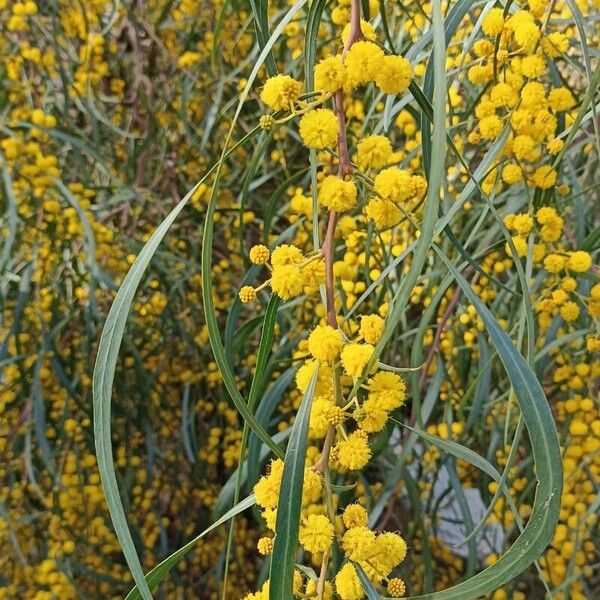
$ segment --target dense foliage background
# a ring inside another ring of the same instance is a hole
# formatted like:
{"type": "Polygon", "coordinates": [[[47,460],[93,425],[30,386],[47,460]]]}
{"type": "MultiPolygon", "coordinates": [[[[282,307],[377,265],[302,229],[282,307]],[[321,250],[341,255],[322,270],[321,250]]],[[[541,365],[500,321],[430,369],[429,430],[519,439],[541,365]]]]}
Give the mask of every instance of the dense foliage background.
{"type": "MultiPolygon", "coordinates": [[[[319,255],[328,219],[318,192],[341,156],[335,148],[307,148],[307,136],[286,110],[273,114],[262,86],[279,71],[302,81],[300,102],[314,101],[314,65],[342,51],[350,20],[350,2],[196,2],[191,0],[0,2],[1,319],[0,324],[0,599],[123,598],[134,584],[129,568],[136,553],[145,573],[203,531],[250,493],[273,457],[252,424],[245,430],[234,388],[270,437],[284,449],[307,386],[308,335],[326,319],[324,280],[317,268],[300,293],[279,299],[265,283],[270,273],[250,258],[252,246],[294,244],[307,256],[319,255]],[[112,402],[91,384],[101,333],[119,288],[133,299],[111,313],[127,327],[97,374],[110,384],[110,360],[116,361],[112,402]],[[126,524],[107,503],[98,467],[111,471],[110,443],[126,524]],[[137,289],[121,285],[137,256],[148,261],[137,289]],[[129,527],[136,552],[124,554],[114,527],[129,527]],[[237,294],[242,286],[258,287],[256,301],[243,305],[237,294]],[[160,245],[151,236],[170,214],[174,218],[160,245]],[[242,474],[237,471],[241,455],[248,459],[242,474]],[[155,252],[139,255],[147,241],[155,252]]],[[[378,360],[406,379],[406,398],[369,437],[371,461],[361,470],[338,468],[328,488],[336,509],[358,502],[368,510],[370,529],[400,532],[408,545],[407,557],[395,570],[412,596],[453,587],[498,561],[513,545],[523,524],[536,531],[510,554],[513,564],[496,581],[484,574],[451,598],[590,600],[598,595],[598,524],[600,472],[600,319],[598,174],[600,141],[598,113],[600,6],[597,0],[390,2],[362,1],[362,34],[388,54],[404,55],[413,67],[409,90],[389,96],[381,82],[345,88],[344,116],[360,202],[338,219],[333,251],[337,321],[346,339],[365,337],[360,317],[379,315],[386,323],[378,360]],[[410,171],[410,195],[387,206],[369,192],[384,164],[410,171]],[[393,149],[378,168],[358,156],[357,145],[371,135],[386,135],[393,149]]],[[[270,535],[259,510],[253,506],[192,544],[154,593],[157,598],[240,598],[261,589],[269,574],[270,535]]],[[[322,553],[299,553],[298,598],[315,598],[322,553]]],[[[307,465],[317,465],[324,439],[313,419],[308,434],[307,465]]],[[[337,545],[327,579],[332,582],[344,559],[337,545]]],[[[344,394],[356,384],[362,408],[364,388],[346,375],[344,394]]],[[[366,415],[349,411],[343,418],[362,423],[366,415]]],[[[317,501],[308,511],[323,513],[317,501]]]]}

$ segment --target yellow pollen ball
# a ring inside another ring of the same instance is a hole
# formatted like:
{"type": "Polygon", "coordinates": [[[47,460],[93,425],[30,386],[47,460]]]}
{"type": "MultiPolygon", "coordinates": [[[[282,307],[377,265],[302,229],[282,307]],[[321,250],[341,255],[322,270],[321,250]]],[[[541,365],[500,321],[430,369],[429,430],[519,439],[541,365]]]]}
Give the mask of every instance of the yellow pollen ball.
{"type": "Polygon", "coordinates": [[[332,110],[320,108],[306,113],[301,119],[299,123],[299,133],[305,145],[310,148],[321,149],[332,146],[336,143],[339,127],[337,118],[332,110]]]}
{"type": "Polygon", "coordinates": [[[320,361],[327,362],[333,361],[338,357],[343,345],[342,337],[340,331],[328,325],[318,326],[311,332],[308,338],[308,348],[313,357],[320,361]]]}

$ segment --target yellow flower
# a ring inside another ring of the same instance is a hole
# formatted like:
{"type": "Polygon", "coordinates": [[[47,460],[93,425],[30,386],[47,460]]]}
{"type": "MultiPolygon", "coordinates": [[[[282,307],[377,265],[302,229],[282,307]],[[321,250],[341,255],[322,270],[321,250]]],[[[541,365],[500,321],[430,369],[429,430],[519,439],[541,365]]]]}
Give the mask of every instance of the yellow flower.
{"type": "Polygon", "coordinates": [[[289,264],[288,265],[274,266],[271,279],[271,287],[274,293],[284,300],[288,300],[299,295],[303,292],[304,284],[304,279],[302,275],[301,270],[297,265],[289,264]]]}
{"type": "Polygon", "coordinates": [[[400,209],[391,200],[377,199],[371,199],[365,207],[366,216],[373,221],[378,229],[386,229],[396,224],[402,216],[400,209]]]}
{"type": "Polygon", "coordinates": [[[485,34],[489,36],[495,36],[501,33],[504,26],[504,22],[503,9],[499,8],[492,8],[484,18],[482,22],[482,29],[485,34]]]}
{"type": "MultiPolygon", "coordinates": [[[[315,395],[326,395],[330,394],[333,388],[331,377],[332,375],[330,367],[322,364],[318,366],[318,373],[315,391],[315,395]]],[[[305,393],[307,389],[315,369],[317,366],[317,362],[313,360],[307,360],[304,364],[298,371],[296,374],[296,384],[301,393],[305,393]]]]}
{"type": "Polygon", "coordinates": [[[398,203],[402,202],[409,198],[412,194],[411,177],[410,173],[406,170],[395,167],[390,167],[381,171],[374,179],[374,188],[377,194],[382,198],[398,203]]]}
{"type": "Polygon", "coordinates": [[[501,133],[503,125],[502,120],[496,114],[487,116],[480,120],[479,127],[480,132],[483,139],[491,140],[497,137],[501,133]]]}
{"type": "Polygon", "coordinates": [[[320,108],[307,112],[301,119],[299,123],[299,133],[305,145],[310,148],[321,149],[332,146],[336,143],[339,127],[338,121],[332,110],[320,108]]]}
{"type": "Polygon", "coordinates": [[[360,169],[365,170],[371,168],[381,168],[387,164],[392,154],[392,148],[390,140],[386,136],[380,135],[371,135],[363,138],[357,145],[356,161],[360,169]]]}
{"type": "Polygon", "coordinates": [[[333,541],[334,531],[333,525],[326,516],[322,515],[309,514],[303,521],[300,527],[299,534],[299,540],[304,549],[313,553],[322,553],[329,549],[333,541]]]}
{"type": "Polygon", "coordinates": [[[406,385],[400,375],[389,371],[380,371],[369,379],[368,385],[369,391],[369,397],[375,401],[383,408],[388,411],[394,410],[402,405],[406,396],[406,385]]]}
{"type": "Polygon", "coordinates": [[[249,256],[250,260],[253,264],[260,265],[266,264],[268,262],[270,255],[270,251],[266,246],[262,245],[254,245],[250,250],[249,256]]]}
{"type": "Polygon", "coordinates": [[[361,600],[365,595],[362,585],[353,565],[350,563],[346,563],[339,571],[335,578],[335,589],[341,600],[361,600]]]}
{"type": "Polygon", "coordinates": [[[314,67],[314,81],[315,89],[329,93],[334,93],[345,85],[347,78],[346,70],[343,63],[340,55],[336,55],[322,60],[314,67]]]}
{"type": "Polygon", "coordinates": [[[375,73],[375,82],[381,91],[388,94],[402,94],[408,87],[412,78],[412,68],[408,60],[401,56],[391,55],[386,55],[377,66],[375,73]]]}
{"type": "Polygon", "coordinates": [[[343,212],[354,208],[357,202],[357,189],[353,182],[349,181],[345,181],[338,177],[329,174],[323,181],[319,190],[318,197],[319,203],[330,210],[338,212],[343,212]]]}
{"type": "Polygon", "coordinates": [[[261,100],[269,107],[275,111],[288,110],[293,102],[298,99],[302,88],[302,84],[291,77],[287,75],[277,75],[267,80],[260,95],[261,100]]]}
{"type": "Polygon", "coordinates": [[[332,400],[327,396],[315,396],[311,409],[309,424],[309,434],[311,438],[323,438],[326,434],[330,425],[329,416],[331,411],[335,406],[332,400]]]}
{"type": "Polygon", "coordinates": [[[370,558],[375,548],[376,538],[375,533],[365,526],[349,528],[342,538],[342,547],[347,558],[354,561],[363,561],[370,558]]]}
{"type": "Polygon", "coordinates": [[[375,546],[369,561],[381,575],[386,576],[399,564],[405,559],[407,552],[407,545],[404,539],[398,534],[391,532],[385,532],[378,535],[375,541],[375,546]]]}
{"type": "Polygon", "coordinates": [[[276,247],[271,256],[271,263],[274,268],[286,265],[297,265],[303,261],[303,256],[301,250],[295,246],[290,244],[283,244],[277,247],[276,247]]]}
{"type": "Polygon", "coordinates": [[[558,88],[552,89],[548,95],[548,102],[553,111],[559,112],[570,109],[575,105],[575,100],[570,90],[565,87],[560,87],[558,88]]]}
{"type": "Polygon", "coordinates": [[[575,320],[579,317],[580,311],[579,307],[574,301],[569,301],[562,305],[560,309],[560,314],[563,319],[567,322],[571,322],[575,320]]]}
{"type": "Polygon", "coordinates": [[[535,22],[527,20],[523,20],[517,24],[514,30],[514,37],[517,44],[523,48],[527,52],[532,50],[535,46],[540,37],[541,34],[539,29],[535,22]]]}
{"type": "Polygon", "coordinates": [[[376,344],[383,332],[385,322],[379,315],[366,315],[361,318],[360,331],[359,329],[360,334],[367,343],[372,344],[376,344]]]}
{"type": "Polygon", "coordinates": [[[243,286],[239,292],[239,298],[242,303],[250,303],[256,301],[256,293],[255,289],[251,286],[243,286]]]}
{"type": "Polygon", "coordinates": [[[343,367],[347,374],[353,377],[359,377],[362,373],[373,353],[374,347],[370,344],[352,343],[345,345],[341,353],[341,359],[343,367]]]}
{"type": "Polygon", "coordinates": [[[325,362],[329,362],[333,361],[338,357],[343,345],[342,337],[340,331],[328,325],[318,326],[311,332],[308,338],[308,349],[312,356],[318,360],[325,362]]]}
{"type": "Polygon", "coordinates": [[[522,170],[520,166],[515,164],[508,164],[503,167],[502,174],[502,178],[504,182],[510,185],[523,181],[523,174],[522,170]]]}
{"type": "Polygon", "coordinates": [[[564,256],[557,254],[552,253],[547,255],[544,259],[543,264],[544,268],[550,273],[557,273],[564,269],[566,265],[567,260],[564,256]]]}
{"type": "Polygon", "coordinates": [[[381,431],[385,425],[389,413],[378,403],[373,399],[369,397],[363,404],[362,408],[356,411],[358,414],[356,417],[362,429],[369,433],[375,433],[381,431]]]}
{"type": "Polygon", "coordinates": [[[535,170],[532,179],[534,185],[539,188],[543,189],[547,189],[551,187],[556,183],[557,177],[557,172],[549,165],[544,165],[535,170]]]}
{"type": "Polygon", "coordinates": [[[361,469],[367,464],[371,457],[371,451],[369,447],[366,433],[361,430],[358,430],[348,435],[347,439],[340,440],[336,446],[337,459],[341,466],[349,470],[357,470],[361,469]]]}
{"type": "Polygon", "coordinates": [[[515,232],[520,235],[526,235],[530,232],[533,227],[533,220],[530,215],[524,213],[519,214],[510,214],[505,217],[504,222],[507,227],[515,232]]]}
{"type": "Polygon", "coordinates": [[[373,80],[384,56],[383,50],[377,45],[368,41],[358,41],[353,44],[348,51],[345,60],[345,64],[349,81],[353,87],[369,82],[373,80]]]}
{"type": "Polygon", "coordinates": [[[406,592],[406,588],[405,584],[403,580],[399,578],[393,578],[388,581],[387,588],[388,592],[391,597],[399,598],[404,596],[406,592]]]}
{"type": "Polygon", "coordinates": [[[344,511],[342,517],[345,528],[366,527],[368,523],[368,514],[365,508],[359,504],[354,503],[347,506],[344,511]]]}
{"type": "Polygon", "coordinates": [[[254,487],[254,492],[256,497],[256,501],[259,506],[269,509],[275,508],[277,505],[281,480],[283,472],[283,461],[279,459],[272,461],[269,474],[260,478],[254,487]]]}
{"type": "Polygon", "coordinates": [[[567,267],[571,270],[577,272],[584,272],[589,270],[592,265],[592,261],[591,257],[589,253],[584,251],[576,251],[571,253],[568,260],[567,267]]]}
{"type": "Polygon", "coordinates": [[[270,555],[272,551],[274,542],[273,538],[267,537],[263,537],[258,540],[257,545],[257,549],[260,554],[264,556],[270,555]]]}

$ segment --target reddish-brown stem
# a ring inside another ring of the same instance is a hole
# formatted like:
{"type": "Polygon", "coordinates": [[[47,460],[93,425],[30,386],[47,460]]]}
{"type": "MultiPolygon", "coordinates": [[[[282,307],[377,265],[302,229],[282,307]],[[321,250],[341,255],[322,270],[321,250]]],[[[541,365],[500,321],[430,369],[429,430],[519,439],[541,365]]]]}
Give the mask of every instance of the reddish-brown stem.
{"type": "Polygon", "coordinates": [[[420,385],[422,387],[426,380],[429,368],[438,349],[443,331],[461,296],[461,289],[457,288],[447,306],[437,326],[433,342],[421,372],[420,385]]]}
{"type": "Polygon", "coordinates": [[[325,263],[326,289],[327,319],[328,325],[335,328],[337,327],[337,322],[335,304],[335,294],[333,270],[334,250],[334,237],[337,218],[337,214],[333,211],[329,212],[326,234],[324,240],[322,249],[325,263]]]}

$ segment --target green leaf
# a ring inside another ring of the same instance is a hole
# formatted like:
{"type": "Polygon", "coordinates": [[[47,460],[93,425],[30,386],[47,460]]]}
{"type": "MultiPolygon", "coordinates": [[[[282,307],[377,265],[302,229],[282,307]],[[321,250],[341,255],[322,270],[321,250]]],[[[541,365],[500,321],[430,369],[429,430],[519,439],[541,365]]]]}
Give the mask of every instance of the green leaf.
{"type": "MultiPolygon", "coordinates": [[[[128,565],[144,600],[151,600],[151,594],[144,580],[143,572],[127,522],[116,479],[112,447],[110,414],[112,394],[112,388],[119,351],[121,345],[128,316],[136,291],[149,264],[167,232],[196,190],[209,176],[216,167],[215,164],[172,210],[157,228],[142,249],[125,277],[110,308],[100,339],[93,376],[93,403],[94,437],[99,472],[111,519],[128,565]]],[[[249,133],[231,148],[225,155],[230,154],[249,140],[257,133],[258,128],[249,133]]]]}
{"type": "Polygon", "coordinates": [[[321,21],[321,16],[327,0],[314,0],[310,5],[306,24],[306,28],[304,52],[305,61],[305,87],[307,92],[312,92],[314,87],[314,75],[313,71],[316,60],[316,52],[318,32],[321,21]]]}
{"type": "Polygon", "coordinates": [[[405,424],[399,423],[404,427],[413,432],[423,439],[434,445],[443,451],[455,457],[466,461],[479,469],[491,477],[494,481],[499,482],[502,477],[495,467],[484,458],[472,450],[452,440],[440,438],[430,434],[418,428],[414,428],[405,424]]]}
{"type": "MultiPolygon", "coordinates": [[[[256,28],[257,39],[261,50],[265,48],[269,39],[268,8],[268,4],[267,0],[250,0],[253,15],[256,28]]],[[[265,60],[265,64],[268,75],[271,77],[277,74],[277,69],[271,48],[269,48],[265,60]]]]}
{"type": "Polygon", "coordinates": [[[292,600],[293,575],[295,566],[295,558],[297,551],[305,465],[309,420],[317,377],[319,369],[315,369],[303,398],[294,423],[285,456],[282,478],[277,508],[276,531],[271,561],[270,584],[270,598],[274,600],[292,600]]]}
{"type": "Polygon", "coordinates": [[[442,252],[437,252],[478,312],[504,366],[517,398],[530,437],[537,481],[537,486],[531,516],[523,531],[510,548],[497,562],[464,582],[443,591],[414,597],[420,600],[473,600],[497,589],[508,582],[534,562],[547,546],[553,535],[558,519],[562,487],[561,453],[554,421],[542,388],[524,358],[517,350],[509,338],[458,270],[442,252]]]}
{"type": "MultiPolygon", "coordinates": [[[[154,590],[160,583],[172,568],[176,564],[204,537],[209,533],[233,517],[239,514],[245,510],[255,505],[256,501],[253,493],[240,502],[209,527],[185,545],[173,553],[154,568],[145,576],[145,584],[150,590],[154,590]]],[[[142,596],[137,585],[126,595],[125,600],[140,600],[142,596]]]]}
{"type": "Polygon", "coordinates": [[[353,562],[352,565],[353,565],[360,580],[363,588],[366,593],[369,600],[379,600],[379,595],[361,565],[357,563],[353,562]]]}

